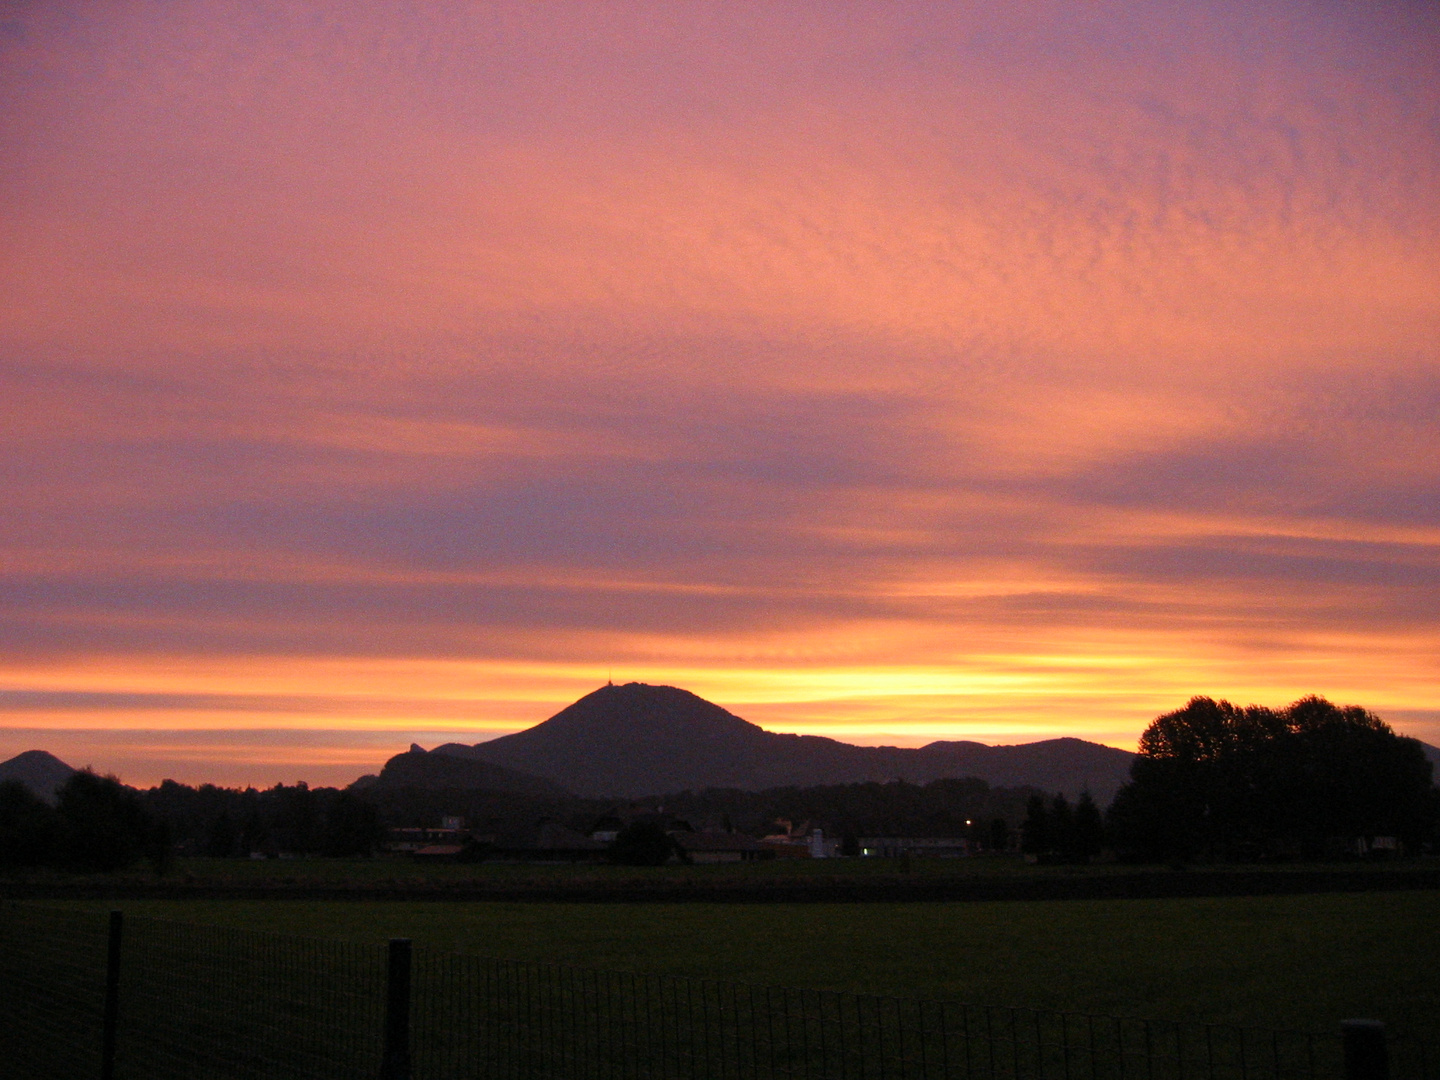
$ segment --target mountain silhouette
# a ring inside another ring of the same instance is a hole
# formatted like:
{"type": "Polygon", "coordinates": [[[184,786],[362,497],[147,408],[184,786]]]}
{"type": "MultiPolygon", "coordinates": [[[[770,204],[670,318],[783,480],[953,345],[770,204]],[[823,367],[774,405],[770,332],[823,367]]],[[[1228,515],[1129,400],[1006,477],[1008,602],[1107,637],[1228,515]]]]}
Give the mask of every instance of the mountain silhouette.
{"type": "Polygon", "coordinates": [[[382,790],[391,788],[420,787],[436,789],[473,790],[544,797],[562,797],[572,794],[561,786],[546,779],[472,757],[427,752],[413,743],[410,750],[389,759],[378,776],[361,777],[352,787],[365,790],[382,790]]]}
{"type": "Polygon", "coordinates": [[[1432,763],[1432,782],[1440,785],[1440,748],[1420,741],[1420,745],[1426,757],[1432,763]]]}
{"type": "Polygon", "coordinates": [[[43,750],[31,750],[22,753],[0,764],[0,782],[15,780],[23,784],[37,796],[53,804],[58,790],[77,770],[53,755],[43,750]]]}
{"type": "Polygon", "coordinates": [[[530,729],[471,746],[453,743],[437,747],[430,755],[486,762],[552,781],[580,795],[631,797],[716,787],[754,789],[903,779],[917,784],[943,778],[978,777],[995,786],[1029,786],[1074,796],[1087,789],[1103,804],[1128,777],[1131,753],[1070,737],[1012,746],[990,746],[976,742],[936,742],[920,748],[858,746],[823,737],[769,732],[681,688],[632,683],[603,686],[530,729]]]}

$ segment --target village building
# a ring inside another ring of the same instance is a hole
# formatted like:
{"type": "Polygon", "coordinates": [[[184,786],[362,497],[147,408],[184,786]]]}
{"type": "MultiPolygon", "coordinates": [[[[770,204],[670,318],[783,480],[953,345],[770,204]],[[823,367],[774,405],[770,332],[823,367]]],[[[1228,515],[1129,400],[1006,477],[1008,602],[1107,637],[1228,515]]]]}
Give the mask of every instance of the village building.
{"type": "Polygon", "coordinates": [[[963,837],[890,837],[861,837],[857,839],[860,857],[882,857],[923,856],[939,858],[956,858],[965,857],[973,853],[970,841],[963,837]]]}
{"type": "Polygon", "coordinates": [[[673,831],[669,834],[683,853],[695,864],[744,862],[757,861],[776,858],[775,852],[764,844],[752,838],[738,833],[673,831]]]}

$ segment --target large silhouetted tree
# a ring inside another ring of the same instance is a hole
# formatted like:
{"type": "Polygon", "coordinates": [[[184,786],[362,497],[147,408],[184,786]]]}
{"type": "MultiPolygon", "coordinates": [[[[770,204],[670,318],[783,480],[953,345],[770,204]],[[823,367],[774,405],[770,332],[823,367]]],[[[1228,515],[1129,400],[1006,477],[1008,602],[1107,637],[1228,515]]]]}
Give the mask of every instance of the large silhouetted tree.
{"type": "Polygon", "coordinates": [[[333,797],[326,808],[322,833],[321,852],[327,856],[370,856],[381,841],[383,832],[375,808],[350,792],[342,791],[333,797]]]}
{"type": "Polygon", "coordinates": [[[77,869],[110,872],[130,866],[143,856],[157,857],[163,863],[164,852],[159,850],[167,842],[135,792],[125,787],[113,777],[99,776],[87,769],[73,774],[57,794],[59,856],[61,862],[77,869]]]}
{"type": "Polygon", "coordinates": [[[662,865],[679,852],[676,843],[658,824],[643,821],[630,824],[620,831],[608,852],[609,859],[616,863],[639,866],[662,865]]]}
{"type": "Polygon", "coordinates": [[[1382,720],[1358,706],[1338,707],[1320,697],[1307,697],[1279,710],[1195,697],[1183,709],[1158,717],[1142,736],[1129,783],[1118,792],[1108,814],[1111,837],[1122,854],[1147,859],[1231,858],[1250,855],[1322,854],[1358,837],[1394,836],[1413,851],[1432,828],[1435,806],[1430,764],[1417,741],[1396,735],[1382,720]]]}
{"type": "Polygon", "coordinates": [[[1073,858],[1075,846],[1075,825],[1074,812],[1069,802],[1062,793],[1055,796],[1051,804],[1049,814],[1050,850],[1054,855],[1067,859],[1073,858]]]}
{"type": "Polygon", "coordinates": [[[1051,847],[1051,841],[1048,814],[1044,797],[1037,794],[1028,799],[1026,816],[1021,826],[1021,849],[1023,853],[1038,856],[1049,851],[1051,847]]]}
{"type": "Polygon", "coordinates": [[[1088,791],[1083,791],[1076,803],[1074,814],[1071,857],[1078,861],[1088,861],[1101,853],[1104,839],[1103,818],[1098,806],[1088,791]]]}
{"type": "Polygon", "coordinates": [[[0,867],[34,867],[52,862],[56,857],[56,840],[59,822],[57,812],[18,780],[0,782],[0,867]]]}

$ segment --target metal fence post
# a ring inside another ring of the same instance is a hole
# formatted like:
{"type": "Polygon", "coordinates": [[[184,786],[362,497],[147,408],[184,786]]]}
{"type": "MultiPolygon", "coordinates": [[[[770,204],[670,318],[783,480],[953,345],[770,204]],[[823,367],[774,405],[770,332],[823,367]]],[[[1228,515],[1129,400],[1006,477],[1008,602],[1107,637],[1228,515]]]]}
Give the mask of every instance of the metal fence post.
{"type": "Polygon", "coordinates": [[[387,988],[381,1080],[411,1080],[410,1027],[411,965],[412,950],[410,939],[392,938],[389,942],[387,970],[387,988]]]}
{"type": "Polygon", "coordinates": [[[1389,1070],[1384,1024],[1379,1021],[1363,1019],[1343,1020],[1340,1025],[1343,1041],[1345,1080],[1388,1080],[1389,1070]]]}
{"type": "Polygon", "coordinates": [[[100,1080],[114,1080],[115,1064],[118,1022],[119,989],[123,916],[121,911],[115,910],[110,912],[108,930],[106,979],[103,1018],[100,1080]]]}

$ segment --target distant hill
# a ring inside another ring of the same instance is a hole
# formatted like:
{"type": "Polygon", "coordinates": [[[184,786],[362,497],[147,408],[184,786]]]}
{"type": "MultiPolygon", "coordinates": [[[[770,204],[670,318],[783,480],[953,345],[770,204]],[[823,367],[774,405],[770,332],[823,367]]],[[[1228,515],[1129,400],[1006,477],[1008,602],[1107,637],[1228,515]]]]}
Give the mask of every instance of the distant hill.
{"type": "Polygon", "coordinates": [[[55,803],[56,793],[76,770],[50,753],[40,750],[30,750],[22,753],[0,764],[0,782],[17,779],[39,797],[51,803],[55,803]]]}
{"type": "Polygon", "coordinates": [[[1440,786],[1440,748],[1420,741],[1420,745],[1426,757],[1433,764],[1433,770],[1432,781],[1440,786]]]}
{"type": "Polygon", "coordinates": [[[751,790],[901,779],[918,783],[944,778],[978,777],[996,786],[1028,786],[1075,795],[1087,788],[1103,805],[1127,778],[1132,753],[1077,739],[1065,738],[1012,746],[989,746],[975,742],[936,742],[920,748],[862,747],[823,737],[768,732],[687,691],[672,687],[633,683],[599,688],[533,728],[476,745],[444,744],[427,755],[486,762],[557,783],[580,795],[631,797],[723,786],[751,790]]]}
{"type": "Polygon", "coordinates": [[[371,792],[404,787],[478,791],[546,797],[565,797],[572,793],[552,781],[471,757],[427,752],[413,743],[410,750],[389,759],[378,776],[364,777],[353,786],[371,792]]]}

